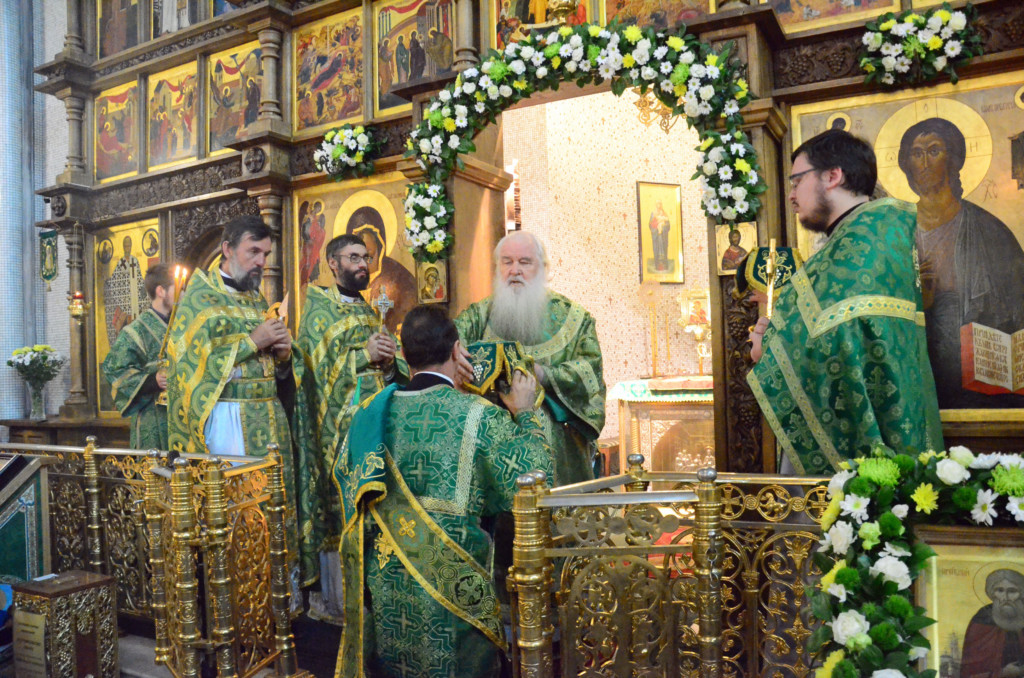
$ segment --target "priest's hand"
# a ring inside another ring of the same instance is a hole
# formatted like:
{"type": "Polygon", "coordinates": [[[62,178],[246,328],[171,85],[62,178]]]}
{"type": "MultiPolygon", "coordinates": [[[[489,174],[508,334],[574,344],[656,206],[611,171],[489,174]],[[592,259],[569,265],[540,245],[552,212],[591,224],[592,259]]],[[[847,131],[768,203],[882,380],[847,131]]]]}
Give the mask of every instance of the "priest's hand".
{"type": "Polygon", "coordinates": [[[265,321],[253,330],[249,335],[251,340],[256,344],[257,348],[261,351],[273,348],[277,350],[279,346],[287,346],[287,353],[290,354],[291,336],[286,325],[279,318],[273,318],[265,321]]]}
{"type": "Polygon", "coordinates": [[[373,363],[385,365],[393,361],[397,350],[397,344],[391,336],[385,333],[379,332],[371,335],[367,343],[367,350],[373,363]]]}
{"type": "Polygon", "coordinates": [[[474,370],[470,359],[471,357],[468,351],[462,346],[460,341],[459,346],[459,353],[456,359],[456,371],[457,369],[456,380],[457,386],[461,391],[463,384],[474,382],[474,370]]]}
{"type": "Polygon", "coordinates": [[[499,393],[500,398],[513,415],[533,409],[537,398],[536,388],[537,384],[536,379],[533,375],[517,370],[513,375],[509,393],[499,393]]]}
{"type": "Polygon", "coordinates": [[[158,387],[161,391],[166,390],[167,386],[167,374],[165,369],[161,369],[156,372],[155,377],[156,383],[158,387]]]}
{"type": "Polygon", "coordinates": [[[762,343],[764,334],[771,320],[766,317],[760,317],[757,322],[750,330],[749,339],[752,345],[751,350],[751,359],[755,364],[759,361],[763,353],[763,348],[762,343]]]}

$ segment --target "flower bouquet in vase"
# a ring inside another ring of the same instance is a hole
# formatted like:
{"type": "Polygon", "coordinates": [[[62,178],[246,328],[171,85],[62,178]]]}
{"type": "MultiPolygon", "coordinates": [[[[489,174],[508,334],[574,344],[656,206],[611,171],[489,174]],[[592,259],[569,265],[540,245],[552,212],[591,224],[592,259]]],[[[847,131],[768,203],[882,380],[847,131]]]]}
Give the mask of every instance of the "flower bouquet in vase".
{"type": "Polygon", "coordinates": [[[43,390],[46,384],[56,376],[66,362],[66,358],[59,354],[49,345],[36,344],[32,346],[27,346],[14,350],[11,357],[7,362],[8,366],[14,367],[22,378],[29,386],[31,397],[31,408],[30,419],[40,421],[46,418],[44,409],[43,396],[43,390]]]}

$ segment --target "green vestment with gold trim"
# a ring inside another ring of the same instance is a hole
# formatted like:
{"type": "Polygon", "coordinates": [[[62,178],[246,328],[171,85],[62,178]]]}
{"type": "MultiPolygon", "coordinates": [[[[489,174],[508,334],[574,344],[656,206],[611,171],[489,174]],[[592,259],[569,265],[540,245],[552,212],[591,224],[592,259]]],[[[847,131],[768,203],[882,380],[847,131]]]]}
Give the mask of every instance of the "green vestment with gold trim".
{"type": "Polygon", "coordinates": [[[167,418],[167,407],[156,403],[160,390],[155,383],[155,376],[160,366],[159,353],[167,327],[166,322],[150,307],[120,332],[100,367],[111,386],[111,392],[114,403],[123,416],[130,418],[130,446],[134,449],[168,449],[167,418]]]}
{"type": "MultiPolygon", "coordinates": [[[[543,339],[539,344],[521,346],[544,369],[546,398],[538,413],[554,457],[555,485],[564,485],[592,479],[594,445],[604,425],[606,388],[603,376],[602,357],[593,317],[581,306],[558,293],[549,291],[543,339]]],[[[487,298],[468,307],[455,320],[463,344],[504,339],[495,334],[489,324],[491,298],[487,298]]]]}
{"type": "Polygon", "coordinates": [[[901,453],[944,449],[936,391],[927,351],[922,297],[915,245],[916,209],[912,204],[885,198],[860,205],[842,220],[825,246],[807,261],[781,292],[763,341],[764,355],[748,375],[748,381],[785,454],[799,473],[832,474],[843,460],[867,454],[876,443],[882,443],[901,453]]]}
{"type": "MultiPolygon", "coordinates": [[[[217,401],[238,403],[245,453],[251,456],[264,457],[269,443],[276,443],[280,448],[288,507],[286,515],[290,557],[299,559],[301,584],[311,584],[318,575],[319,543],[314,543],[313,516],[320,510],[314,474],[300,449],[293,449],[289,418],[279,398],[273,353],[258,350],[249,334],[264,321],[269,306],[259,291],[241,292],[227,287],[216,263],[207,271],[196,270],[179,300],[167,348],[170,365],[168,377],[168,440],[171,450],[188,453],[208,453],[204,430],[217,401]]],[[[301,351],[293,346],[292,367],[300,375],[303,368],[301,351]]]]}
{"type": "Polygon", "coordinates": [[[336,550],[342,524],[339,496],[330,480],[330,473],[347,432],[351,418],[360,402],[382,390],[392,378],[408,379],[408,366],[400,355],[394,360],[394,370],[388,375],[372,362],[366,347],[368,338],[380,330],[380,319],[372,307],[360,298],[353,302],[344,301],[336,286],[325,288],[309,285],[295,344],[300,348],[305,364],[304,375],[300,385],[295,417],[300,424],[295,429],[309,435],[296,435],[296,443],[306,448],[305,457],[318,462],[316,473],[322,496],[323,513],[314,528],[322,533],[323,550],[336,550]]]}
{"type": "Polygon", "coordinates": [[[493,579],[491,538],[480,526],[480,517],[510,510],[519,474],[535,469],[551,474],[551,457],[540,422],[534,412],[522,412],[514,417],[481,397],[460,393],[446,384],[405,393],[392,384],[357,411],[333,473],[345,509],[346,521],[341,544],[346,620],[335,676],[364,677],[368,661],[388,678],[470,678],[497,675],[499,654],[506,646],[493,579]],[[371,592],[372,621],[363,617],[363,587],[371,592]]]}

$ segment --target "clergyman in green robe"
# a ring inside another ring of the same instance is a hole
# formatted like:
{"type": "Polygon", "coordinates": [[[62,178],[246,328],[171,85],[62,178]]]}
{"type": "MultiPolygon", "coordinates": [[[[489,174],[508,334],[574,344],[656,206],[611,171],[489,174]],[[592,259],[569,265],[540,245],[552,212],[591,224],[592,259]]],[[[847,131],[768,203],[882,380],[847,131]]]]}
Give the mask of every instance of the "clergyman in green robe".
{"type": "Polygon", "coordinates": [[[504,237],[495,248],[495,274],[493,295],[470,306],[459,315],[455,322],[464,345],[491,340],[519,341],[525,353],[534,357],[538,379],[545,389],[546,396],[539,414],[554,457],[555,485],[564,485],[593,479],[595,443],[604,425],[606,388],[603,376],[602,357],[594,319],[583,307],[546,288],[547,257],[542,243],[532,233],[517,231],[504,237]]]}
{"type": "Polygon", "coordinates": [[[342,613],[338,543],[342,523],[340,499],[330,479],[330,472],[346,435],[351,418],[359,403],[375,394],[397,378],[404,382],[409,377],[408,366],[398,352],[397,342],[381,325],[380,317],[360,294],[368,286],[370,257],[362,238],[354,235],[340,235],[327,244],[324,256],[335,277],[335,285],[325,288],[309,284],[295,343],[301,350],[305,365],[295,412],[297,421],[309,420],[296,427],[297,432],[308,432],[308,436],[296,435],[296,442],[306,448],[305,457],[320,464],[322,514],[313,523],[322,536],[320,550],[321,591],[311,593],[309,615],[315,618],[340,620],[342,613]]]}
{"type": "Polygon", "coordinates": [[[314,470],[292,445],[289,416],[285,404],[291,405],[295,396],[294,368],[301,371],[301,360],[293,360],[292,339],[286,324],[271,311],[259,289],[266,259],[271,249],[271,230],[259,217],[246,215],[227,222],[223,230],[220,259],[206,271],[196,270],[179,300],[168,344],[170,363],[168,382],[168,433],[170,449],[181,452],[213,454],[224,457],[238,455],[265,456],[270,442],[279,445],[289,506],[286,514],[290,556],[298,558],[302,568],[295,568],[293,581],[310,585],[317,577],[319,544],[313,544],[313,517],[319,509],[314,470]]]}
{"type": "Polygon", "coordinates": [[[111,386],[111,395],[116,407],[130,422],[130,448],[168,450],[166,403],[158,404],[158,396],[166,389],[167,379],[166,371],[161,368],[160,352],[165,338],[172,302],[174,283],[169,264],[161,263],[150,267],[145,276],[145,287],[152,305],[119,332],[100,367],[111,386]]]}
{"type": "Polygon", "coordinates": [[[406,389],[391,384],[358,410],[334,467],[334,478],[346,516],[341,546],[345,591],[345,622],[335,677],[353,678],[371,675],[392,678],[474,678],[500,675],[499,667],[506,645],[493,579],[491,539],[480,523],[480,517],[510,510],[519,475],[537,469],[551,476],[551,455],[534,409],[536,382],[532,374],[516,372],[509,393],[501,396],[508,410],[454,388],[462,352],[454,324],[436,307],[420,306],[406,314],[401,333],[405,356],[414,374],[406,389]]]}
{"type": "Polygon", "coordinates": [[[830,130],[806,142],[793,153],[790,198],[804,228],[829,235],[827,243],[796,272],[779,296],[772,319],[761,318],[752,333],[752,358],[756,363],[747,380],[785,455],[781,471],[831,475],[843,460],[867,454],[879,443],[902,453],[944,449],[935,384],[928,358],[918,260],[915,245],[916,211],[913,205],[892,199],[870,200],[878,175],[871,145],[844,131],[830,130]]]}

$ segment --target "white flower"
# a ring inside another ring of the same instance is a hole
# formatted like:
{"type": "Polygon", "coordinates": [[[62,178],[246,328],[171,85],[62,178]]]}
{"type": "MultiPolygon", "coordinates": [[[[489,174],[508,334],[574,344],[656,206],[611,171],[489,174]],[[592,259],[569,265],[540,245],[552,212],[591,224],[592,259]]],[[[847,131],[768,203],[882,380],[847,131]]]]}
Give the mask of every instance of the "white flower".
{"type": "Polygon", "coordinates": [[[745,214],[749,210],[750,204],[745,200],[738,200],[735,204],[735,209],[738,214],[745,214]]]}
{"type": "Polygon", "coordinates": [[[423,225],[429,229],[433,229],[437,227],[437,222],[435,216],[428,216],[423,219],[423,225]]]}
{"type": "Polygon", "coordinates": [[[718,200],[714,199],[706,203],[706,210],[709,215],[715,216],[721,213],[721,206],[718,200]]]}
{"type": "Polygon", "coordinates": [[[881,47],[879,51],[885,56],[890,56],[894,57],[898,56],[903,53],[903,49],[901,44],[887,43],[881,47]]]}
{"type": "Polygon", "coordinates": [[[747,183],[752,186],[756,185],[758,181],[758,176],[756,170],[751,170],[748,174],[748,178],[747,183]]]}
{"type": "Polygon", "coordinates": [[[468,116],[468,110],[466,106],[462,105],[455,105],[454,111],[456,116],[468,116]]]}
{"type": "Polygon", "coordinates": [[[891,30],[891,33],[896,36],[902,38],[906,37],[909,32],[913,32],[915,29],[912,24],[908,23],[896,23],[891,30]]]}
{"type": "Polygon", "coordinates": [[[697,64],[692,66],[690,70],[690,74],[691,78],[702,78],[706,76],[707,72],[705,66],[701,64],[697,64]]]}
{"type": "Polygon", "coordinates": [[[484,102],[477,102],[474,107],[474,108],[477,112],[483,114],[486,110],[486,106],[484,102]]]}
{"type": "Polygon", "coordinates": [[[673,65],[669,62],[662,62],[662,63],[658,70],[659,70],[661,74],[666,75],[670,74],[673,70],[673,65]]]}
{"type": "Polygon", "coordinates": [[[837,491],[841,491],[847,481],[858,474],[852,470],[844,470],[835,474],[830,481],[828,485],[827,496],[830,498],[835,495],[837,491]]]}
{"type": "Polygon", "coordinates": [[[513,91],[511,87],[507,85],[501,85],[499,88],[499,93],[501,97],[505,98],[512,97],[513,91]]]}
{"type": "Polygon", "coordinates": [[[725,156],[725,151],[723,147],[719,146],[715,146],[708,152],[708,158],[716,163],[720,163],[724,160],[725,156]]]}
{"type": "Polygon", "coordinates": [[[717,172],[717,166],[714,162],[708,161],[703,164],[702,170],[706,176],[711,176],[717,172]]]}
{"type": "Polygon", "coordinates": [[[669,80],[665,80],[660,83],[660,88],[664,91],[670,93],[674,91],[674,85],[669,80]]]}
{"type": "Polygon", "coordinates": [[[632,52],[632,55],[637,64],[642,66],[648,63],[650,59],[650,54],[645,50],[637,49],[632,52]]]}
{"type": "Polygon", "coordinates": [[[485,90],[490,87],[493,83],[492,79],[489,76],[485,75],[479,79],[479,84],[480,88],[485,90]]]}
{"type": "Polygon", "coordinates": [[[438,242],[442,242],[446,239],[446,234],[444,230],[440,230],[435,231],[433,235],[433,239],[438,242]]]}
{"type": "Polygon", "coordinates": [[[656,48],[653,54],[655,59],[660,60],[664,58],[668,51],[668,47],[664,45],[660,45],[657,49],[656,48]]]}
{"type": "Polygon", "coordinates": [[[936,467],[936,472],[940,480],[949,485],[957,484],[965,481],[970,478],[970,473],[963,465],[952,459],[947,458],[939,461],[936,467]]]}
{"type": "Polygon", "coordinates": [[[976,523],[990,525],[992,524],[992,520],[996,515],[995,500],[1000,496],[992,490],[978,490],[975,505],[971,510],[971,517],[976,523]]]}
{"type": "Polygon", "coordinates": [[[419,146],[420,152],[426,154],[430,153],[432,146],[431,142],[427,139],[421,139],[419,142],[419,146]]]}
{"type": "Polygon", "coordinates": [[[886,73],[881,77],[881,82],[885,84],[893,84],[895,81],[894,76],[890,73],[886,73]]]}
{"type": "Polygon", "coordinates": [[[905,55],[897,58],[896,61],[896,70],[901,73],[905,73],[908,72],[912,64],[911,60],[905,55]]]}
{"type": "Polygon", "coordinates": [[[835,619],[828,623],[832,628],[834,638],[837,643],[844,646],[855,636],[868,633],[870,626],[866,618],[859,612],[855,610],[848,610],[837,615],[835,619]]]}
{"type": "Polygon", "coordinates": [[[681,63],[686,64],[693,64],[695,57],[694,53],[692,51],[686,50],[679,55],[679,59],[681,63]]]}
{"type": "Polygon", "coordinates": [[[907,678],[900,670],[888,668],[886,669],[881,669],[873,671],[870,678],[907,678]]]}
{"type": "Polygon", "coordinates": [[[955,40],[949,40],[944,47],[944,51],[948,58],[954,58],[959,55],[962,49],[962,46],[960,42],[955,40]]]}
{"type": "Polygon", "coordinates": [[[601,78],[606,80],[612,78],[614,75],[614,70],[607,61],[601,64],[598,68],[598,72],[601,78]]]}
{"type": "Polygon", "coordinates": [[[733,188],[732,184],[727,183],[723,183],[718,189],[717,193],[720,197],[725,198],[730,198],[732,194],[732,190],[733,188]]]}
{"type": "Polygon", "coordinates": [[[547,35],[545,39],[545,43],[549,45],[558,42],[558,34],[556,31],[552,31],[547,35]]]}
{"type": "Polygon", "coordinates": [[[712,79],[717,79],[720,74],[720,69],[716,66],[707,66],[706,68],[707,72],[707,76],[712,79]]]}
{"type": "Polygon", "coordinates": [[[527,45],[522,47],[520,51],[520,57],[523,59],[530,59],[536,52],[535,48],[529,45],[527,45]]]}
{"type": "Polygon", "coordinates": [[[544,63],[546,59],[543,52],[537,51],[530,60],[532,64],[536,67],[540,66],[544,63]]]}
{"type": "Polygon", "coordinates": [[[509,63],[510,70],[517,75],[521,75],[525,72],[526,68],[524,61],[517,59],[509,63]]]}
{"type": "Polygon", "coordinates": [[[892,542],[887,542],[883,548],[881,555],[886,556],[890,556],[896,558],[905,558],[912,555],[910,551],[906,549],[896,545],[892,542]]]}
{"type": "Polygon", "coordinates": [[[460,140],[458,135],[453,135],[448,139],[448,144],[449,148],[454,149],[458,149],[460,140]]]}
{"type": "Polygon", "coordinates": [[[472,67],[465,70],[462,75],[464,79],[475,78],[480,72],[475,68],[472,67]]]}
{"type": "Polygon", "coordinates": [[[910,587],[912,583],[908,566],[896,557],[886,555],[881,557],[869,568],[869,572],[875,576],[881,576],[884,581],[890,581],[896,583],[899,591],[910,587]]]}
{"type": "MultiPolygon", "coordinates": [[[[599,36],[602,39],[607,40],[611,37],[611,33],[608,30],[604,29],[600,31],[599,36]]],[[[618,36],[616,34],[615,38],[617,42],[618,36]]]]}
{"type": "Polygon", "coordinates": [[[578,65],[576,61],[570,61],[565,64],[565,70],[569,73],[573,73],[577,71],[578,65]]]}
{"type": "Polygon", "coordinates": [[[934,37],[934,31],[928,30],[923,30],[919,32],[918,37],[919,41],[923,44],[925,44],[930,41],[931,38],[934,37]]]}
{"type": "Polygon", "coordinates": [[[1019,455],[1003,453],[1004,454],[1000,454],[999,463],[1002,466],[1007,468],[1020,467],[1024,466],[1024,458],[1019,455]]]}
{"type": "Polygon", "coordinates": [[[440,218],[446,215],[448,213],[443,205],[439,205],[436,212],[436,217],[440,218]]]}
{"type": "Polygon", "coordinates": [[[575,34],[570,37],[570,39],[568,43],[574,50],[582,47],[582,40],[581,36],[575,34]]]}
{"type": "Polygon", "coordinates": [[[906,518],[909,512],[909,508],[907,504],[898,504],[893,506],[891,510],[894,515],[898,518],[902,520],[906,518]]]}
{"type": "Polygon", "coordinates": [[[733,220],[737,217],[737,213],[734,207],[725,207],[722,211],[722,215],[723,219],[728,220],[733,220]]]}
{"type": "Polygon", "coordinates": [[[558,55],[564,59],[569,58],[573,50],[572,46],[568,43],[562,45],[559,50],[558,55]]]}
{"type": "Polygon", "coordinates": [[[684,102],[684,111],[688,117],[695,117],[699,115],[699,105],[695,100],[689,99],[684,102]]]}
{"type": "Polygon", "coordinates": [[[419,221],[412,219],[409,223],[407,230],[414,234],[419,232],[421,225],[419,221]]]}
{"type": "Polygon", "coordinates": [[[947,25],[939,31],[939,35],[943,40],[947,40],[953,35],[955,31],[951,27],[947,25]]]}
{"type": "Polygon", "coordinates": [[[834,553],[840,556],[845,556],[848,550],[852,544],[855,536],[855,532],[852,524],[846,521],[837,521],[828,531],[828,533],[834,553]]]}
{"type": "Polygon", "coordinates": [[[963,446],[957,445],[949,448],[948,453],[948,457],[956,462],[965,468],[970,468],[977,457],[967,448],[963,446]]]}
{"type": "MultiPolygon", "coordinates": [[[[737,186],[732,191],[732,196],[734,200],[739,201],[744,201],[747,196],[747,190],[741,186],[737,186]]],[[[830,482],[830,491],[829,496],[831,496],[831,488],[832,486],[830,482]]]]}
{"type": "Polygon", "coordinates": [[[739,107],[738,103],[735,99],[731,99],[727,101],[723,111],[727,116],[735,115],[739,111],[739,107]]]}
{"type": "Polygon", "coordinates": [[[831,595],[837,598],[840,603],[846,602],[847,594],[846,588],[841,584],[833,583],[828,587],[827,592],[831,595]]]}
{"type": "Polygon", "coordinates": [[[841,514],[850,516],[860,523],[868,519],[867,509],[870,503],[870,499],[853,494],[849,494],[840,502],[841,514]]]}
{"type": "Polygon", "coordinates": [[[1017,522],[1024,522],[1024,497],[1008,497],[1007,502],[1007,509],[1017,522]]]}
{"type": "Polygon", "coordinates": [[[924,658],[928,656],[928,648],[920,647],[912,647],[909,653],[909,659],[912,661],[916,661],[924,658]]]}
{"type": "Polygon", "coordinates": [[[938,14],[934,14],[927,22],[927,26],[929,30],[933,33],[937,33],[942,28],[943,24],[942,18],[938,14]]]}
{"type": "Polygon", "coordinates": [[[456,116],[455,121],[457,128],[465,128],[468,124],[468,120],[466,116],[456,116]]]}
{"type": "MultiPolygon", "coordinates": [[[[985,453],[975,457],[969,467],[976,470],[984,470],[993,468],[998,464],[1001,457],[1001,453],[985,453]]],[[[952,455],[952,450],[949,451],[952,455]]]]}
{"type": "Polygon", "coordinates": [[[878,51],[882,46],[884,41],[884,37],[881,33],[875,32],[870,32],[865,34],[862,40],[863,44],[867,47],[869,51],[878,51]]]}
{"type": "Polygon", "coordinates": [[[536,71],[536,78],[545,78],[548,73],[548,68],[544,66],[540,66],[536,71]]]}
{"type": "Polygon", "coordinates": [[[656,70],[648,66],[644,66],[641,70],[641,77],[645,80],[652,80],[656,78],[658,74],[656,70]]]}
{"type": "Polygon", "coordinates": [[[940,55],[933,60],[933,65],[936,70],[940,72],[946,68],[947,64],[947,59],[944,55],[940,55]]]}
{"type": "Polygon", "coordinates": [[[728,166],[722,166],[718,171],[718,175],[720,179],[724,181],[728,181],[732,178],[733,172],[732,168],[728,166]]]}
{"type": "Polygon", "coordinates": [[[892,56],[886,56],[881,59],[881,63],[883,67],[886,71],[893,71],[896,66],[896,58],[892,56]]]}
{"type": "Polygon", "coordinates": [[[369,142],[369,137],[364,133],[358,135],[356,139],[360,146],[366,146],[369,142]]]}
{"type": "Polygon", "coordinates": [[[357,149],[358,145],[356,139],[349,139],[345,144],[348,148],[353,150],[357,149]]]}
{"type": "Polygon", "coordinates": [[[450,106],[444,106],[441,110],[442,115],[445,117],[450,117],[452,113],[450,106]]]}
{"type": "MultiPolygon", "coordinates": [[[[451,99],[451,93],[447,89],[443,89],[439,92],[438,96],[441,102],[449,102],[451,99]]],[[[485,65],[489,65],[491,63],[487,61],[485,65]]]]}
{"type": "Polygon", "coordinates": [[[499,95],[499,89],[496,85],[492,85],[487,88],[487,96],[491,99],[497,99],[499,95]]]}
{"type": "Polygon", "coordinates": [[[959,11],[953,12],[949,22],[949,27],[956,31],[962,31],[966,26],[967,21],[966,16],[963,12],[959,11]]]}
{"type": "Polygon", "coordinates": [[[430,184],[427,188],[427,193],[433,198],[437,198],[441,193],[442,187],[436,184],[430,184]]]}
{"type": "Polygon", "coordinates": [[[579,70],[585,72],[589,72],[591,68],[591,64],[589,60],[584,59],[579,61],[579,70]]]}
{"type": "Polygon", "coordinates": [[[746,150],[742,144],[738,143],[734,143],[730,145],[729,150],[733,155],[741,158],[745,156],[746,150]]]}
{"type": "Polygon", "coordinates": [[[708,101],[713,97],[715,93],[715,88],[711,85],[706,85],[702,87],[698,91],[700,98],[704,101],[708,101]]]}
{"type": "Polygon", "coordinates": [[[463,91],[467,94],[473,94],[476,90],[476,84],[472,82],[466,82],[463,86],[463,91]]]}

